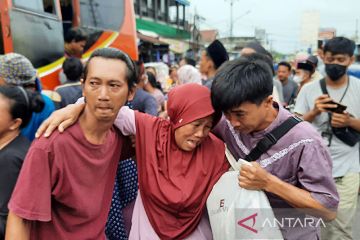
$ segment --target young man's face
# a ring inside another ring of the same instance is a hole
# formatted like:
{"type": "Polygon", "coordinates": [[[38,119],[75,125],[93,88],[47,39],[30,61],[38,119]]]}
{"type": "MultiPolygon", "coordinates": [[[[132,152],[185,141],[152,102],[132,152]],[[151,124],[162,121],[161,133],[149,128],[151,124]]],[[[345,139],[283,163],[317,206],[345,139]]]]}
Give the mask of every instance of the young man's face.
{"type": "Polygon", "coordinates": [[[129,89],[126,77],[127,67],[123,61],[115,59],[108,59],[100,57],[94,57],[89,61],[87,77],[83,85],[83,95],[86,100],[86,107],[91,114],[99,121],[113,121],[118,113],[119,109],[124,105],[132,93],[132,88],[130,91],[129,89]]]}
{"type": "Polygon", "coordinates": [[[213,65],[212,61],[211,60],[207,55],[206,51],[203,51],[201,55],[200,61],[199,64],[199,70],[202,74],[207,75],[209,71],[209,70],[213,65]]]}
{"type": "Polygon", "coordinates": [[[259,105],[249,102],[244,102],[238,107],[233,108],[225,113],[226,118],[227,118],[236,131],[247,134],[259,131],[264,129],[267,125],[265,120],[270,111],[269,111],[272,104],[272,97],[270,96],[259,105]]]}
{"type": "Polygon", "coordinates": [[[291,72],[290,71],[288,68],[288,67],[282,65],[281,64],[278,68],[277,72],[278,78],[281,81],[286,81],[290,75],[291,72]]]}
{"type": "Polygon", "coordinates": [[[71,48],[77,56],[78,55],[81,56],[83,54],[84,48],[86,44],[86,41],[84,40],[82,41],[77,41],[79,42],[73,41],[72,40],[70,47],[71,45],[71,48]]]}
{"type": "Polygon", "coordinates": [[[349,67],[353,62],[354,60],[354,56],[350,57],[349,55],[345,54],[337,54],[333,55],[332,53],[327,51],[328,52],[325,52],[323,61],[324,61],[325,64],[336,64],[349,67]]]}

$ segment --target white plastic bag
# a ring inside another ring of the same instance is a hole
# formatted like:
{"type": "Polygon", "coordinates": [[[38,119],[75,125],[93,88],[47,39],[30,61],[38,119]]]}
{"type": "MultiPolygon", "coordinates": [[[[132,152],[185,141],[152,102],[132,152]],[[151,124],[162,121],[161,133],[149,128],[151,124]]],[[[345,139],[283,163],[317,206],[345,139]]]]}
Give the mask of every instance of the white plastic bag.
{"type": "Polygon", "coordinates": [[[251,164],[241,158],[237,163],[227,148],[226,155],[234,171],[230,171],[223,174],[219,180],[214,186],[207,200],[207,207],[214,240],[256,239],[283,239],[280,231],[274,220],[274,215],[268,200],[264,192],[262,191],[247,190],[238,186],[238,175],[242,164],[251,164]]]}

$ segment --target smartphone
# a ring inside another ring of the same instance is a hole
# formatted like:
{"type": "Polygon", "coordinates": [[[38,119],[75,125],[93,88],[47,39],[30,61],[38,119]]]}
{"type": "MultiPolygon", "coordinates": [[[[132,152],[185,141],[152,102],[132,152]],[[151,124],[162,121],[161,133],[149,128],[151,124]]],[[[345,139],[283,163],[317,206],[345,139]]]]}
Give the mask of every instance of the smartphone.
{"type": "Polygon", "coordinates": [[[329,104],[334,104],[338,106],[335,108],[325,108],[326,110],[337,113],[343,113],[347,108],[348,107],[344,105],[336,102],[332,100],[326,103],[329,104]]]}

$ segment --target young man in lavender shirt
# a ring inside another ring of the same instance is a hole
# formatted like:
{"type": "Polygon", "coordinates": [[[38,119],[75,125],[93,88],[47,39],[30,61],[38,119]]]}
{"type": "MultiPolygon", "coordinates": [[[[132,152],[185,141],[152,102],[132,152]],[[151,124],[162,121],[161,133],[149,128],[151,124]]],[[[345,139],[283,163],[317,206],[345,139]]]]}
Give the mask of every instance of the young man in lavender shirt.
{"type": "MultiPolygon", "coordinates": [[[[309,214],[325,220],[331,220],[335,218],[339,199],[331,172],[332,164],[328,151],[321,137],[309,123],[301,122],[294,127],[275,144],[250,166],[243,166],[239,175],[239,185],[245,189],[265,191],[276,216],[280,220],[294,215],[303,222],[302,226],[291,224],[280,226],[284,239],[320,239],[320,224],[308,224],[304,223],[309,214]]],[[[271,70],[261,56],[254,54],[227,63],[221,67],[215,77],[211,91],[212,102],[216,110],[222,110],[225,116],[214,130],[215,134],[226,142],[227,146],[236,159],[245,157],[265,135],[277,127],[292,115],[279,104],[273,101],[272,95],[273,85],[271,70]]]]}

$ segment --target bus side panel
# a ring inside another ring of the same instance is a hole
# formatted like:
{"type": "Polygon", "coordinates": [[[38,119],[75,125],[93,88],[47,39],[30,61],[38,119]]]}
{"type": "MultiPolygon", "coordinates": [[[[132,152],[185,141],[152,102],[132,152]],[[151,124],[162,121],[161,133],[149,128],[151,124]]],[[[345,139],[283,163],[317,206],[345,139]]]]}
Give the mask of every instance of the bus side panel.
{"type": "Polygon", "coordinates": [[[123,23],[119,30],[119,35],[117,39],[115,40],[111,46],[122,50],[128,54],[134,60],[138,60],[138,54],[136,28],[136,23],[135,18],[134,5],[132,0],[125,0],[124,4],[125,6],[124,12],[125,14],[124,18],[123,23]]]}
{"type": "Polygon", "coordinates": [[[9,8],[11,8],[11,2],[2,0],[0,2],[0,10],[1,34],[2,49],[1,54],[7,53],[9,52],[13,52],[13,47],[12,42],[10,29],[10,25],[9,8]]]}
{"type": "Polygon", "coordinates": [[[62,25],[60,20],[50,18],[28,12],[25,10],[21,10],[13,8],[10,12],[11,28],[11,33],[12,35],[14,52],[22,54],[30,59],[30,60],[36,68],[46,65],[60,58],[64,55],[64,45],[62,25]]]}
{"type": "Polygon", "coordinates": [[[105,47],[115,47],[125,52],[134,60],[138,60],[138,52],[136,40],[137,39],[135,17],[134,9],[132,0],[112,0],[107,2],[99,0],[95,2],[89,0],[80,2],[81,8],[82,27],[90,36],[86,47],[86,51],[83,57],[88,58],[94,49],[105,47]],[[105,17],[110,18],[114,15],[106,11],[117,12],[117,17],[113,22],[105,21],[105,17]],[[111,2],[117,8],[110,11],[111,2]],[[95,15],[100,18],[94,18],[95,15]]]}

